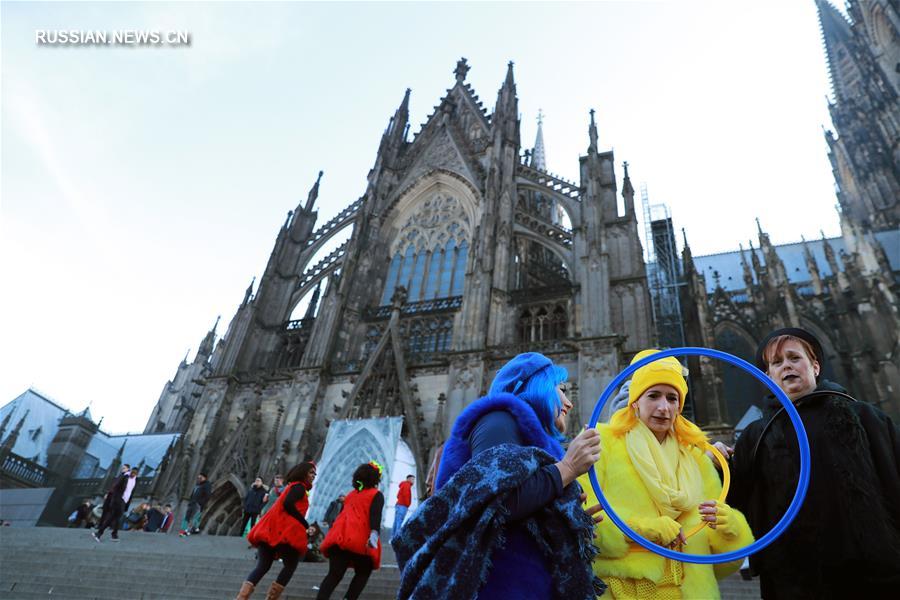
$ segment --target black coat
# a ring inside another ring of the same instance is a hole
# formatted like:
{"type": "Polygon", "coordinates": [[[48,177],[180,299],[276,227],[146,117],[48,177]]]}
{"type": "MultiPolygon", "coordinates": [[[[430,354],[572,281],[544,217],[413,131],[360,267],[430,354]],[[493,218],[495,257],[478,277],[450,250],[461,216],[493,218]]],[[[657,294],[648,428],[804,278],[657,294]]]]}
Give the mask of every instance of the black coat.
{"type": "Polygon", "coordinates": [[[127,487],[127,485],[130,475],[128,471],[117,476],[104,498],[103,509],[105,510],[109,510],[113,502],[123,501],[123,495],[127,487]]]}
{"type": "MultiPolygon", "coordinates": [[[[811,449],[811,476],[805,502],[791,526],[770,546],[751,557],[751,566],[759,575],[763,599],[798,598],[895,597],[900,585],[900,431],[881,410],[863,401],[853,402],[835,395],[811,400],[798,406],[811,449]]],[[[782,411],[762,438],[754,461],[751,455],[764,427],[781,405],[770,396],[763,418],[749,425],[738,440],[732,462],[732,483],[727,502],[745,514],[757,540],[769,531],[784,513],[793,498],[799,478],[799,446],[788,415],[782,411]]],[[[816,390],[845,391],[840,386],[824,380],[816,390]]]]}
{"type": "Polygon", "coordinates": [[[152,508],[147,511],[146,516],[147,519],[144,528],[145,531],[150,532],[155,532],[159,530],[164,518],[164,514],[156,508],[152,508]]]}
{"type": "Polygon", "coordinates": [[[334,499],[329,505],[324,516],[324,521],[328,523],[333,523],[337,518],[343,508],[343,502],[339,499],[334,499]]]}
{"type": "Polygon", "coordinates": [[[264,498],[266,494],[266,489],[262,486],[259,487],[251,486],[246,494],[243,505],[243,509],[246,513],[253,514],[259,514],[264,506],[264,498]]]}
{"type": "Polygon", "coordinates": [[[196,484],[193,490],[189,502],[196,504],[202,509],[211,496],[211,483],[207,480],[200,484],[196,484]]]}

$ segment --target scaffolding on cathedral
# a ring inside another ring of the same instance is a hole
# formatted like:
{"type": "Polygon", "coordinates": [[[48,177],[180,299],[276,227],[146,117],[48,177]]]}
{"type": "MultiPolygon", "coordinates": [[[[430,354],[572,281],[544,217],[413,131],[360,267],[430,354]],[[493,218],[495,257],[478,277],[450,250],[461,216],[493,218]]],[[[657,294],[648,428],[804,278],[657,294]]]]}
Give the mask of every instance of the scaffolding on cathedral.
{"type": "MultiPolygon", "coordinates": [[[[660,347],[684,347],[686,343],[680,297],[680,288],[685,284],[680,262],[678,258],[672,219],[667,204],[650,204],[646,183],[641,183],[641,195],[646,244],[646,265],[652,312],[660,347]]],[[[685,406],[685,415],[689,418],[693,418],[693,407],[690,401],[685,406]]]]}

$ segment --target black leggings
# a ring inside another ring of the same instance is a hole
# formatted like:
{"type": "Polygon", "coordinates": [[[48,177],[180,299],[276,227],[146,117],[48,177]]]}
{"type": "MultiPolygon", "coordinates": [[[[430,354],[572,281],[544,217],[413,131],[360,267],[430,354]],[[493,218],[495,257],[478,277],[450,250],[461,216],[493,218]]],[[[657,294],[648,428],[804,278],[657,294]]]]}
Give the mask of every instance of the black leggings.
{"type": "Polygon", "coordinates": [[[329,550],[329,570],[322,582],[316,600],[328,600],[336,587],[343,577],[348,567],[352,564],[355,570],[354,576],[350,583],[348,590],[344,598],[348,600],[356,600],[361,594],[373,570],[373,564],[370,557],[349,552],[336,547],[329,550]]]}
{"type": "Polygon", "coordinates": [[[282,560],[283,566],[276,579],[277,583],[283,586],[288,584],[299,562],[300,556],[296,549],[290,546],[284,545],[279,545],[276,549],[264,544],[260,544],[257,548],[257,563],[253,571],[248,575],[246,580],[255,585],[264,577],[271,567],[277,553],[282,560]]]}

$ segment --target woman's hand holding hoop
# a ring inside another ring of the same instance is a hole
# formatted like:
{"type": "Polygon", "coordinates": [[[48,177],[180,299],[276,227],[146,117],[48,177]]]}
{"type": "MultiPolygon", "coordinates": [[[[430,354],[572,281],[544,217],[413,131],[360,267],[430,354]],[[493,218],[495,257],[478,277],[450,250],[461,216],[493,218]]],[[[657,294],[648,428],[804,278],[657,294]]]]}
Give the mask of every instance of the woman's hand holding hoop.
{"type": "Polygon", "coordinates": [[[699,509],[701,520],[705,521],[709,527],[719,532],[727,538],[731,538],[737,535],[737,522],[733,517],[732,510],[727,504],[713,500],[709,500],[700,504],[699,509]]]}
{"type": "Polygon", "coordinates": [[[589,470],[600,458],[600,436],[598,431],[592,427],[583,431],[570,443],[565,455],[556,465],[560,472],[562,483],[564,487],[589,470]]]}

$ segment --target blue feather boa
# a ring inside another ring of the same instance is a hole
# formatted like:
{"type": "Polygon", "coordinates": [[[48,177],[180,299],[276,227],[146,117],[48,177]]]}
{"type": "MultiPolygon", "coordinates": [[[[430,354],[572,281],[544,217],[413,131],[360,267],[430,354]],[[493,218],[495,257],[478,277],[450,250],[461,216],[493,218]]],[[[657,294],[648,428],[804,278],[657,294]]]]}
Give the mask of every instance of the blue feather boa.
{"type": "MultiPolygon", "coordinates": [[[[465,599],[478,597],[491,574],[493,553],[507,544],[508,514],[503,505],[504,498],[524,480],[545,465],[556,463],[557,459],[541,449],[503,444],[470,459],[430,498],[422,505],[391,542],[402,570],[397,599],[428,600],[442,598],[465,599]]],[[[596,551],[592,543],[593,523],[581,506],[581,488],[576,482],[565,488],[562,496],[526,519],[516,522],[524,526],[525,535],[535,544],[546,563],[551,566],[552,597],[569,600],[592,600],[604,591],[605,585],[592,574],[591,563],[596,551]]],[[[490,593],[490,598],[521,598],[522,583],[530,576],[526,568],[502,574],[512,584],[505,594],[490,593]]]]}

